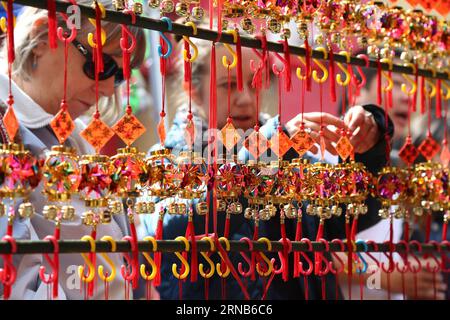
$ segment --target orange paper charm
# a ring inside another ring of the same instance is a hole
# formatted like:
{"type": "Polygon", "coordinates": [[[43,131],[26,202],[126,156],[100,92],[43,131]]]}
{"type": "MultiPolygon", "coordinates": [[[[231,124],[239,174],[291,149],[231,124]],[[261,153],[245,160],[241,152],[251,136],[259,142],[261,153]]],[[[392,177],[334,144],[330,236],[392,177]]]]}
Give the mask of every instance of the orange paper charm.
{"type": "Polygon", "coordinates": [[[146,131],[146,130],[142,123],[131,113],[126,113],[112,128],[117,135],[129,146],[146,131]]]}
{"type": "Polygon", "coordinates": [[[86,129],[79,134],[89,143],[93,146],[97,153],[101,150],[104,145],[114,136],[114,132],[103,122],[98,118],[94,118],[86,129]]]}

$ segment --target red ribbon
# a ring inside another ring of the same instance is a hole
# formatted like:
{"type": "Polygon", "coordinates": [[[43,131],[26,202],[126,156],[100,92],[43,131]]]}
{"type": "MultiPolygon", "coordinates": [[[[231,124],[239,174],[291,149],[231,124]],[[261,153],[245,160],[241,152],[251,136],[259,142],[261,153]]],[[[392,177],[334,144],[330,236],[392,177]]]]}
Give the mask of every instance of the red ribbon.
{"type": "MultiPolygon", "coordinates": [[[[304,41],[306,53],[305,59],[306,63],[306,89],[309,93],[311,90],[311,50],[309,44],[307,36],[304,41]]],[[[334,103],[337,100],[333,100],[334,103]]],[[[333,68],[334,71],[334,65],[332,68],[333,68]]],[[[287,41],[287,39],[284,40],[287,41]]]]}
{"type": "Polygon", "coordinates": [[[426,105],[425,88],[425,78],[423,77],[421,77],[420,82],[420,113],[423,115],[425,113],[426,109],[426,105]]]}
{"type": "Polygon", "coordinates": [[[329,62],[330,90],[330,97],[332,102],[336,102],[336,83],[335,74],[334,55],[332,48],[329,52],[329,58],[330,58],[329,62]]]}
{"type": "Polygon", "coordinates": [[[97,60],[97,64],[96,66],[99,73],[104,71],[103,57],[102,53],[102,49],[103,43],[102,45],[101,28],[101,14],[102,16],[101,10],[96,1],[95,3],[95,10],[96,30],[95,41],[96,45],[95,49],[95,53],[94,58],[95,56],[97,60]]]}
{"type": "Polygon", "coordinates": [[[196,282],[198,278],[198,258],[197,245],[196,241],[194,225],[192,219],[193,218],[189,218],[188,224],[186,232],[186,238],[190,237],[191,239],[191,267],[190,265],[191,273],[191,280],[192,282],[196,282]]]}
{"type": "Polygon", "coordinates": [[[7,28],[8,50],[8,60],[9,64],[13,63],[15,59],[15,55],[14,34],[14,21],[13,4],[13,0],[8,0],[7,5],[7,28]]]}
{"type": "Polygon", "coordinates": [[[285,85],[285,88],[286,92],[290,92],[292,87],[291,66],[290,56],[289,47],[287,40],[288,39],[284,39],[283,44],[284,60],[285,85]]]}
{"type": "Polygon", "coordinates": [[[440,119],[442,116],[442,108],[441,91],[441,79],[437,79],[436,88],[437,93],[436,102],[436,118],[440,119]]]}
{"type": "Polygon", "coordinates": [[[56,30],[57,26],[56,13],[56,1],[54,0],[47,0],[48,20],[48,34],[49,46],[52,50],[57,48],[57,35],[56,30]]]}
{"type": "MultiPolygon", "coordinates": [[[[157,267],[157,273],[154,279],[153,283],[155,287],[156,287],[160,286],[161,282],[161,271],[160,273],[161,267],[162,253],[160,252],[155,252],[154,255],[154,260],[157,267]]],[[[156,240],[162,240],[163,234],[163,219],[164,215],[160,213],[158,220],[155,237],[156,240]]]]}
{"type": "Polygon", "coordinates": [[[382,103],[382,88],[381,90],[382,83],[381,64],[379,57],[377,60],[377,103],[380,107],[382,103]]]}
{"type": "Polygon", "coordinates": [[[241,42],[239,33],[237,33],[236,51],[237,57],[237,70],[236,68],[237,76],[237,87],[239,91],[243,91],[243,83],[242,64],[242,55],[241,42]]]}

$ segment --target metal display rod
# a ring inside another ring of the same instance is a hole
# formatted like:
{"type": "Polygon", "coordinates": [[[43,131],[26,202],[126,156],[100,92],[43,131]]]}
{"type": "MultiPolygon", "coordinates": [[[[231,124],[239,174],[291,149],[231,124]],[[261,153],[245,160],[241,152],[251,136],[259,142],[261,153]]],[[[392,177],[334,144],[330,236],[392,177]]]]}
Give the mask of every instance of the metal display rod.
{"type": "MultiPolygon", "coordinates": [[[[20,240],[16,240],[17,249],[16,254],[29,254],[52,253],[54,249],[53,244],[49,241],[37,240],[39,241],[20,240]]],[[[72,253],[81,253],[90,252],[90,245],[88,241],[74,240],[59,240],[59,253],[63,254],[72,253]]],[[[432,253],[433,252],[444,252],[450,250],[450,243],[437,243],[433,244],[427,243],[422,243],[419,248],[416,244],[412,243],[407,250],[414,252],[432,253]]],[[[175,240],[161,240],[157,242],[157,251],[162,252],[179,252],[184,251],[184,242],[175,240]]],[[[321,252],[325,251],[325,247],[324,243],[320,242],[311,241],[312,247],[309,251],[307,242],[296,241],[292,241],[292,251],[314,252],[318,251],[321,252]]],[[[376,249],[373,244],[367,244],[367,248],[361,243],[354,243],[358,252],[387,252],[391,251],[388,243],[376,243],[376,249]]],[[[230,251],[238,252],[243,251],[243,252],[250,251],[247,242],[232,240],[230,243],[230,251]]],[[[96,241],[95,252],[112,252],[110,243],[103,241],[96,241]]],[[[131,252],[131,246],[128,241],[116,241],[117,248],[115,252],[131,252]]],[[[141,252],[152,252],[153,248],[151,243],[146,241],[138,241],[138,250],[141,252]]],[[[0,254],[12,254],[10,242],[0,241],[0,254]]],[[[209,243],[205,240],[200,240],[196,242],[198,251],[210,251],[209,243]]],[[[252,241],[254,251],[268,251],[266,243],[256,241],[252,241]]],[[[406,246],[402,243],[397,243],[392,245],[392,252],[405,252],[406,246]]],[[[283,250],[283,245],[281,241],[271,241],[273,253],[274,252],[283,250]]],[[[329,246],[329,251],[338,252],[342,252],[340,245],[336,243],[328,242],[329,246]]],[[[225,243],[222,239],[220,244],[225,245],[225,243]]],[[[347,243],[344,248],[347,250],[347,243]]]]}
{"type": "MultiPolygon", "coordinates": [[[[212,41],[233,44],[233,37],[231,34],[223,33],[219,37],[218,32],[206,29],[198,28],[195,36],[191,27],[176,23],[173,23],[173,29],[169,31],[165,22],[159,20],[141,16],[136,16],[135,26],[146,29],[182,35],[212,41]]],[[[131,16],[118,11],[106,10],[106,15],[102,20],[128,25],[133,25],[131,21],[131,16]]],[[[438,72],[433,76],[433,71],[424,69],[418,69],[418,75],[431,78],[450,80],[450,73],[438,72]]],[[[258,49],[261,49],[262,44],[260,40],[245,36],[241,36],[241,46],[258,49]]],[[[47,9],[47,1],[43,0],[15,0],[15,3],[43,9],[47,9]]],[[[391,71],[395,72],[415,75],[412,68],[394,64],[391,71]]],[[[92,7],[84,5],[78,5],[82,14],[91,18],[95,18],[95,11],[92,7]]],[[[283,51],[283,44],[274,42],[267,42],[267,50],[282,53],[283,51]]],[[[290,53],[299,56],[305,56],[306,52],[305,48],[294,46],[289,46],[290,53]]],[[[61,12],[67,12],[67,7],[74,5],[68,2],[56,1],[56,11],[61,12]]],[[[365,60],[351,56],[350,65],[366,66],[365,60]]],[[[312,50],[310,55],[314,58],[325,60],[324,55],[321,51],[312,50]]],[[[334,58],[335,62],[347,63],[345,55],[334,54],[334,58]]],[[[378,62],[375,60],[369,60],[369,67],[374,68],[378,68],[378,62]]],[[[385,63],[381,63],[382,70],[389,70],[389,64],[385,63]]]]}

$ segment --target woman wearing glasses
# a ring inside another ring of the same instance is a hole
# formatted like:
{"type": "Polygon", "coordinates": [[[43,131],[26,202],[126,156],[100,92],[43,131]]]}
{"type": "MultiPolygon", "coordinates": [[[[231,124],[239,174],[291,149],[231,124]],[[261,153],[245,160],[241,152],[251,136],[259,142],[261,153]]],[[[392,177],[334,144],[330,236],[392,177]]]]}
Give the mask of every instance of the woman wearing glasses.
{"type": "MultiPolygon", "coordinates": [[[[12,67],[13,92],[15,112],[20,124],[20,137],[26,148],[32,151],[36,156],[43,157],[52,146],[59,144],[49,124],[60,108],[60,104],[63,97],[64,71],[64,44],[58,40],[58,48],[54,50],[49,48],[48,37],[47,10],[27,7],[17,19],[15,30],[15,61],[12,67]]],[[[94,154],[94,150],[79,135],[86,125],[78,118],[89,111],[95,103],[96,89],[92,49],[87,42],[87,34],[94,31],[92,24],[82,15],[81,20],[81,28],[77,30],[77,38],[68,48],[68,62],[67,97],[68,110],[77,127],[65,144],[75,148],[78,154],[94,154]]],[[[103,103],[99,103],[102,120],[111,125],[117,120],[121,112],[121,103],[115,103],[116,90],[122,79],[122,52],[120,47],[121,27],[117,24],[103,22],[102,26],[106,32],[107,38],[103,50],[104,72],[99,75],[98,91],[103,103]]],[[[12,299],[47,299],[46,285],[39,280],[38,273],[40,265],[44,264],[41,255],[26,255],[14,261],[18,273],[18,277],[12,289],[12,299]]],[[[42,209],[46,202],[40,185],[29,198],[37,211],[33,218],[22,220],[18,218],[14,221],[14,238],[37,240],[54,233],[54,223],[43,218],[42,209]]],[[[78,266],[84,264],[80,254],[60,255],[59,292],[59,299],[83,299],[83,290],[80,290],[80,280],[77,273],[78,266]]],[[[77,216],[73,222],[63,222],[61,226],[61,237],[67,239],[79,239],[84,235],[90,234],[92,228],[82,225],[80,216],[85,210],[84,203],[74,196],[71,205],[75,207],[77,216]]],[[[107,234],[118,240],[128,234],[127,225],[124,217],[119,215],[110,224],[97,226],[97,239],[107,234]]],[[[7,56],[6,41],[0,53],[0,92],[1,112],[5,112],[5,103],[8,97],[7,56]]],[[[145,50],[145,38],[142,30],[130,27],[137,40],[137,44],[130,66],[135,67],[142,63],[145,50]]],[[[109,285],[109,299],[120,299],[124,298],[124,283],[119,274],[109,285]]],[[[96,288],[93,299],[104,299],[104,285],[97,279],[96,288]]],[[[6,217],[0,217],[0,236],[3,236],[6,229],[6,217]]],[[[61,15],[57,14],[58,25],[67,30],[66,22],[61,15]]],[[[123,264],[119,255],[110,255],[117,267],[123,264]]],[[[110,1],[98,0],[108,9],[113,9],[110,1]]],[[[79,5],[92,5],[92,0],[78,0],[79,5]]],[[[107,265],[101,256],[97,256],[97,264],[107,265]]],[[[4,289],[0,286],[0,297],[4,289]]]]}

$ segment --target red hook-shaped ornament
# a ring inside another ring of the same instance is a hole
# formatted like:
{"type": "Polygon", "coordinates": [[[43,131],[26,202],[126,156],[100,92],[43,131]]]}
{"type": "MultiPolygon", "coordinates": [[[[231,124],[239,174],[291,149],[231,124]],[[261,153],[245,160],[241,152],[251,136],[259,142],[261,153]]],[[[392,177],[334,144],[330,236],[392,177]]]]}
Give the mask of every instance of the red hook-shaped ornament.
{"type": "MultiPolygon", "coordinates": [[[[358,82],[358,81],[355,74],[353,74],[353,76],[351,80],[353,85],[358,89],[358,91],[363,87],[365,86],[366,82],[366,78],[365,74],[362,70],[360,66],[356,66],[356,68],[360,77],[361,77],[361,82],[358,82]]],[[[363,54],[359,54],[358,56],[357,54],[357,58],[362,59],[365,61],[365,68],[368,68],[369,66],[369,59],[367,55],[363,54]]]]}
{"type": "Polygon", "coordinates": [[[11,287],[14,283],[17,275],[17,271],[12,261],[12,254],[17,253],[17,245],[14,238],[9,235],[5,235],[2,239],[2,241],[6,241],[10,243],[11,247],[11,254],[4,254],[3,257],[4,264],[2,269],[0,269],[0,282],[3,283],[4,289],[3,296],[4,294],[4,299],[9,299],[11,291],[11,287]]]}
{"type": "Polygon", "coordinates": [[[389,250],[389,255],[385,252],[382,253],[388,258],[389,262],[389,266],[387,268],[384,261],[383,263],[382,261],[381,266],[383,271],[387,273],[392,273],[395,269],[395,264],[392,259],[393,249],[392,251],[392,246],[394,246],[394,245],[391,241],[387,240],[388,241],[383,242],[383,244],[388,244],[389,246],[390,252],[389,250]]]}
{"type": "Polygon", "coordinates": [[[46,253],[42,254],[50,266],[52,270],[51,274],[46,278],[45,274],[46,268],[44,265],[39,268],[39,276],[44,284],[53,284],[53,298],[58,298],[58,286],[59,264],[59,246],[58,241],[55,236],[49,235],[44,238],[44,240],[49,240],[53,245],[54,251],[52,260],[49,256],[50,255],[46,253]]]}
{"type": "MultiPolygon", "coordinates": [[[[323,254],[319,254],[318,257],[320,257],[320,266],[319,270],[316,270],[317,275],[322,276],[327,275],[332,267],[332,262],[325,258],[323,254]],[[323,270],[322,267],[324,264],[325,268],[323,270]]],[[[321,238],[317,240],[323,244],[324,244],[325,248],[325,252],[329,252],[329,246],[328,241],[322,238],[321,238]]]]}
{"type": "MultiPolygon", "coordinates": [[[[450,272],[450,269],[446,267],[446,263],[448,258],[446,252],[442,253],[441,270],[441,271],[446,273],[450,272]]],[[[445,240],[441,241],[441,246],[445,246],[449,247],[450,246],[450,242],[448,240],[445,240]]]]}
{"type": "MultiPolygon", "coordinates": [[[[240,274],[244,277],[248,277],[255,273],[255,266],[254,261],[247,256],[244,252],[240,252],[240,254],[247,263],[249,266],[248,272],[243,270],[242,262],[238,262],[238,270],[240,274]]],[[[244,237],[240,239],[241,242],[245,242],[248,244],[250,252],[253,252],[253,243],[249,238],[245,237],[244,237]]]]}
{"type": "MultiPolygon", "coordinates": [[[[417,263],[417,266],[410,265],[412,264],[410,262],[409,266],[409,270],[414,273],[418,273],[421,272],[423,267],[422,266],[421,260],[416,256],[414,252],[410,250],[410,254],[417,263]]],[[[411,245],[415,245],[417,248],[417,250],[420,254],[422,251],[422,247],[420,243],[416,240],[413,240],[409,242],[409,246],[411,249],[411,245]]]]}
{"type": "MultiPolygon", "coordinates": [[[[298,265],[300,274],[305,275],[309,275],[312,273],[314,266],[313,262],[311,260],[307,254],[305,252],[301,251],[300,254],[307,262],[309,266],[306,270],[303,268],[303,264],[300,260],[298,265]]],[[[313,249],[311,241],[307,238],[303,238],[299,241],[308,245],[308,251],[312,251],[313,249]]]]}
{"type": "Polygon", "coordinates": [[[74,27],[71,28],[70,35],[67,36],[67,32],[64,32],[64,30],[62,27],[58,27],[57,31],[57,35],[58,39],[64,42],[67,41],[67,43],[70,43],[76,38],[77,34],[77,29],[74,27]]]}
{"type": "MultiPolygon", "coordinates": [[[[129,271],[129,269],[126,265],[121,265],[121,274],[124,279],[128,281],[133,281],[137,276],[138,275],[137,270],[137,266],[135,262],[126,251],[123,255],[125,259],[128,266],[130,266],[131,271],[129,271]]],[[[126,236],[121,239],[127,241],[130,243],[132,251],[137,251],[137,244],[131,236],[126,236]]]]}
{"type": "MultiPolygon", "coordinates": [[[[279,251],[278,254],[279,258],[281,263],[279,268],[276,268],[275,265],[275,258],[273,258],[272,257],[271,262],[274,267],[274,273],[276,274],[280,274],[285,270],[286,266],[287,263],[288,265],[288,261],[285,261],[283,252],[285,244],[283,242],[283,251],[279,251]]],[[[288,248],[288,252],[289,254],[292,250],[292,244],[290,240],[286,238],[285,240],[287,244],[288,248]]],[[[282,238],[278,241],[281,242],[283,241],[283,238],[282,238]]]]}
{"type": "MultiPolygon", "coordinates": [[[[435,262],[435,266],[433,267],[431,266],[430,261],[427,261],[425,267],[427,271],[432,273],[436,273],[440,271],[440,267],[441,263],[434,253],[431,253],[432,260],[436,261],[435,262]]],[[[440,254],[441,250],[439,243],[436,241],[432,240],[427,243],[434,246],[436,251],[440,254]]]]}
{"type": "MultiPolygon", "coordinates": [[[[338,261],[340,266],[339,267],[335,269],[333,266],[333,264],[330,264],[330,272],[335,275],[339,274],[340,273],[344,270],[345,266],[345,263],[341,258],[336,252],[331,252],[332,256],[338,261]]],[[[338,239],[333,239],[331,242],[334,244],[338,244],[341,252],[345,252],[345,245],[342,240],[338,239]]]]}
{"type": "Polygon", "coordinates": [[[404,264],[402,268],[397,260],[396,265],[396,269],[401,273],[405,273],[409,271],[410,270],[409,265],[410,264],[408,260],[407,256],[409,252],[409,245],[405,240],[401,240],[397,243],[402,244],[405,246],[406,253],[402,255],[401,256],[404,264]]]}

